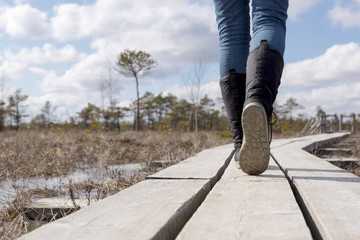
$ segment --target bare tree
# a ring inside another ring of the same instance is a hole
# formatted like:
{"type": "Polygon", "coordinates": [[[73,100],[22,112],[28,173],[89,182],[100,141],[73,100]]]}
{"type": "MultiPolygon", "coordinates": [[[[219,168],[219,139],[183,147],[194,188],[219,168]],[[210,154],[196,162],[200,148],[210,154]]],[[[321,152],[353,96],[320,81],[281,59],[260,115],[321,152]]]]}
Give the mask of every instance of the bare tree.
{"type": "Polygon", "coordinates": [[[200,60],[197,64],[193,65],[193,66],[186,74],[182,75],[182,80],[186,87],[187,93],[193,106],[194,119],[195,125],[195,132],[198,132],[198,110],[202,93],[201,88],[201,83],[204,77],[206,69],[206,64],[205,64],[200,60]]]}
{"type": "Polygon", "coordinates": [[[157,65],[155,60],[151,59],[151,55],[148,53],[143,51],[129,50],[124,50],[118,57],[118,72],[126,77],[132,77],[135,79],[136,83],[137,107],[136,111],[135,128],[136,131],[139,131],[140,112],[139,89],[139,78],[147,73],[157,65]]]}
{"type": "Polygon", "coordinates": [[[47,101],[44,106],[41,110],[42,113],[44,117],[44,124],[46,128],[49,128],[51,124],[53,124],[55,120],[55,112],[57,108],[57,106],[51,106],[51,105],[50,101],[47,101]]]}
{"type": "Polygon", "coordinates": [[[118,81],[114,78],[114,74],[113,69],[114,71],[114,66],[110,61],[106,61],[104,68],[106,73],[105,74],[101,76],[99,87],[101,92],[102,104],[102,108],[105,109],[105,98],[108,98],[108,102],[110,105],[114,102],[117,102],[114,98],[114,94],[119,90],[119,86],[118,81]]]}
{"type": "Polygon", "coordinates": [[[4,99],[5,95],[5,81],[6,77],[4,71],[3,71],[1,75],[1,89],[0,106],[0,132],[3,131],[4,127],[5,117],[5,103],[4,99]]]}
{"type": "Polygon", "coordinates": [[[11,119],[12,117],[15,121],[16,125],[16,131],[18,131],[20,126],[21,120],[23,117],[27,117],[29,115],[24,114],[24,110],[27,105],[24,105],[24,102],[26,102],[28,98],[28,96],[26,95],[22,95],[21,93],[21,89],[17,89],[14,94],[9,96],[8,101],[8,113],[10,116],[11,119]]]}

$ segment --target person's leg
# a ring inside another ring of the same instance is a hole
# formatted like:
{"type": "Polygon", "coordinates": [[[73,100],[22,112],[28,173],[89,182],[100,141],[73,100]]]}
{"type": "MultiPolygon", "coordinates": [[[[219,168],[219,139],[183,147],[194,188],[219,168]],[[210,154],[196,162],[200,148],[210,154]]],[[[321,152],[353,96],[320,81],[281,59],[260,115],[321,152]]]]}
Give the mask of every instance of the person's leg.
{"type": "Polygon", "coordinates": [[[249,0],[214,0],[216,19],[218,25],[219,39],[219,50],[220,87],[229,122],[230,129],[234,142],[234,146],[236,151],[235,158],[236,162],[238,160],[239,152],[242,143],[243,133],[242,134],[241,118],[243,105],[245,98],[246,68],[246,63],[249,52],[250,33],[249,0]]]}
{"type": "Polygon", "coordinates": [[[230,69],[235,69],[236,73],[245,74],[246,72],[246,65],[247,57],[249,53],[250,33],[249,0],[213,0],[215,8],[216,20],[218,26],[219,40],[219,62],[220,78],[222,78],[228,74],[230,69]]]}
{"type": "Polygon", "coordinates": [[[252,25],[253,34],[252,39],[250,45],[250,52],[256,48],[260,46],[261,41],[267,40],[268,44],[276,49],[283,57],[285,49],[286,23],[287,18],[288,0],[252,0],[252,19],[253,27],[252,25]]]}
{"type": "Polygon", "coordinates": [[[283,56],[285,45],[285,30],[286,12],[288,5],[288,0],[269,0],[267,1],[253,0],[253,26],[254,32],[251,47],[256,46],[249,54],[247,62],[246,94],[242,118],[242,125],[244,133],[244,140],[239,155],[240,162],[239,163],[241,169],[245,172],[252,175],[258,175],[265,171],[268,165],[270,156],[269,131],[268,127],[273,108],[272,105],[276,97],[284,64],[283,61],[283,56]]]}

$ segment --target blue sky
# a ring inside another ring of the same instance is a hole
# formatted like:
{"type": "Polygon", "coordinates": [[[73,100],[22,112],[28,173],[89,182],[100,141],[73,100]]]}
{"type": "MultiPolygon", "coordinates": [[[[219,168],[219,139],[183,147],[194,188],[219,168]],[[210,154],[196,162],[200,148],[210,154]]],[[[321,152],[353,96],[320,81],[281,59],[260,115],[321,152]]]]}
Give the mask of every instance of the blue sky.
{"type": "MultiPolygon", "coordinates": [[[[89,102],[101,106],[102,100],[99,86],[101,79],[109,78],[109,66],[115,63],[117,55],[125,49],[135,49],[149,51],[158,63],[158,67],[141,80],[140,87],[141,94],[147,91],[157,94],[161,92],[170,92],[181,98],[187,98],[186,90],[183,83],[183,76],[201,59],[206,65],[206,73],[202,81],[202,93],[207,94],[214,99],[221,96],[218,85],[218,39],[213,6],[211,0],[138,0],[134,1],[122,0],[55,1],[41,0],[0,0],[0,79],[4,89],[1,97],[5,98],[19,88],[29,96],[27,112],[32,118],[38,113],[47,100],[57,107],[58,118],[64,120],[74,115],[89,102]]],[[[277,102],[282,105],[289,97],[296,98],[305,108],[300,112],[308,116],[314,115],[316,106],[320,104],[327,113],[359,113],[360,105],[360,0],[290,0],[284,72],[277,102]]],[[[136,98],[134,80],[117,75],[112,69],[112,76],[117,82],[117,90],[114,94],[120,105],[124,106],[136,98]]]]}

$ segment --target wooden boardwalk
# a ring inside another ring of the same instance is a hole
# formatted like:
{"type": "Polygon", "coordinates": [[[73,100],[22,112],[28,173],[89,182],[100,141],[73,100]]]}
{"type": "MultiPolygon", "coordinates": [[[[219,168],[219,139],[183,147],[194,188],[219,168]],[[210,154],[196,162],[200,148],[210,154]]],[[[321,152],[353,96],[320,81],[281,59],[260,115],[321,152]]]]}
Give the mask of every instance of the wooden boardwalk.
{"type": "Polygon", "coordinates": [[[344,137],[348,133],[334,133],[317,135],[291,139],[273,140],[271,147],[272,158],[266,172],[259,176],[248,176],[235,167],[232,157],[232,144],[205,150],[192,157],[151,176],[146,180],[59,220],[43,226],[19,239],[335,239],[360,239],[360,178],[339,168],[307,152],[319,147],[328,142],[344,137]]]}

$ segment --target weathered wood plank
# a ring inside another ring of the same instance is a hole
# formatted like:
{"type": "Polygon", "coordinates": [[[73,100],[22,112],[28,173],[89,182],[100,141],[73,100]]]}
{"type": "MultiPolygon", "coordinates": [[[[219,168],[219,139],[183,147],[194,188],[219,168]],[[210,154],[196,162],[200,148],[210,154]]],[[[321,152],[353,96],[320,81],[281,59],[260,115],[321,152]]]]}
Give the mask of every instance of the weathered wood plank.
{"type": "Polygon", "coordinates": [[[302,150],[302,148],[309,149],[313,147],[312,141],[323,141],[333,137],[341,137],[341,134],[333,134],[325,136],[314,136],[311,141],[302,141],[295,142],[286,146],[275,148],[271,150],[274,157],[285,171],[293,186],[307,218],[309,223],[313,225],[311,227],[315,237],[326,239],[360,239],[360,178],[325,161],[309,153],[302,150]]]}
{"type": "Polygon", "coordinates": [[[267,171],[263,174],[259,176],[249,176],[245,174],[240,170],[236,168],[232,161],[225,172],[223,177],[212,190],[204,202],[195,213],[180,233],[177,239],[283,239],[311,239],[311,235],[299,207],[296,202],[289,184],[284,175],[273,161],[271,161],[267,171]]]}
{"type": "Polygon", "coordinates": [[[177,164],[167,168],[152,175],[146,178],[149,179],[208,179],[212,178],[217,175],[219,169],[225,165],[227,159],[231,153],[233,149],[233,144],[229,144],[218,147],[205,150],[177,164]]]}
{"type": "Polygon", "coordinates": [[[46,225],[20,238],[28,240],[35,239],[127,239],[150,239],[155,236],[158,239],[173,239],[191,215],[200,204],[210,190],[211,185],[209,180],[146,180],[105,199],[78,211],[68,216],[46,225]]]}
{"type": "Polygon", "coordinates": [[[321,158],[324,160],[330,162],[359,162],[360,160],[356,158],[352,158],[340,157],[333,157],[331,158],[321,158]]]}
{"type": "MultiPolygon", "coordinates": [[[[71,199],[49,198],[44,198],[31,203],[24,205],[23,210],[28,218],[34,220],[44,220],[48,221],[66,216],[80,208],[86,207],[90,203],[85,199],[74,199],[74,203],[71,199]]],[[[91,204],[95,203],[95,199],[90,201],[91,204]]]]}

